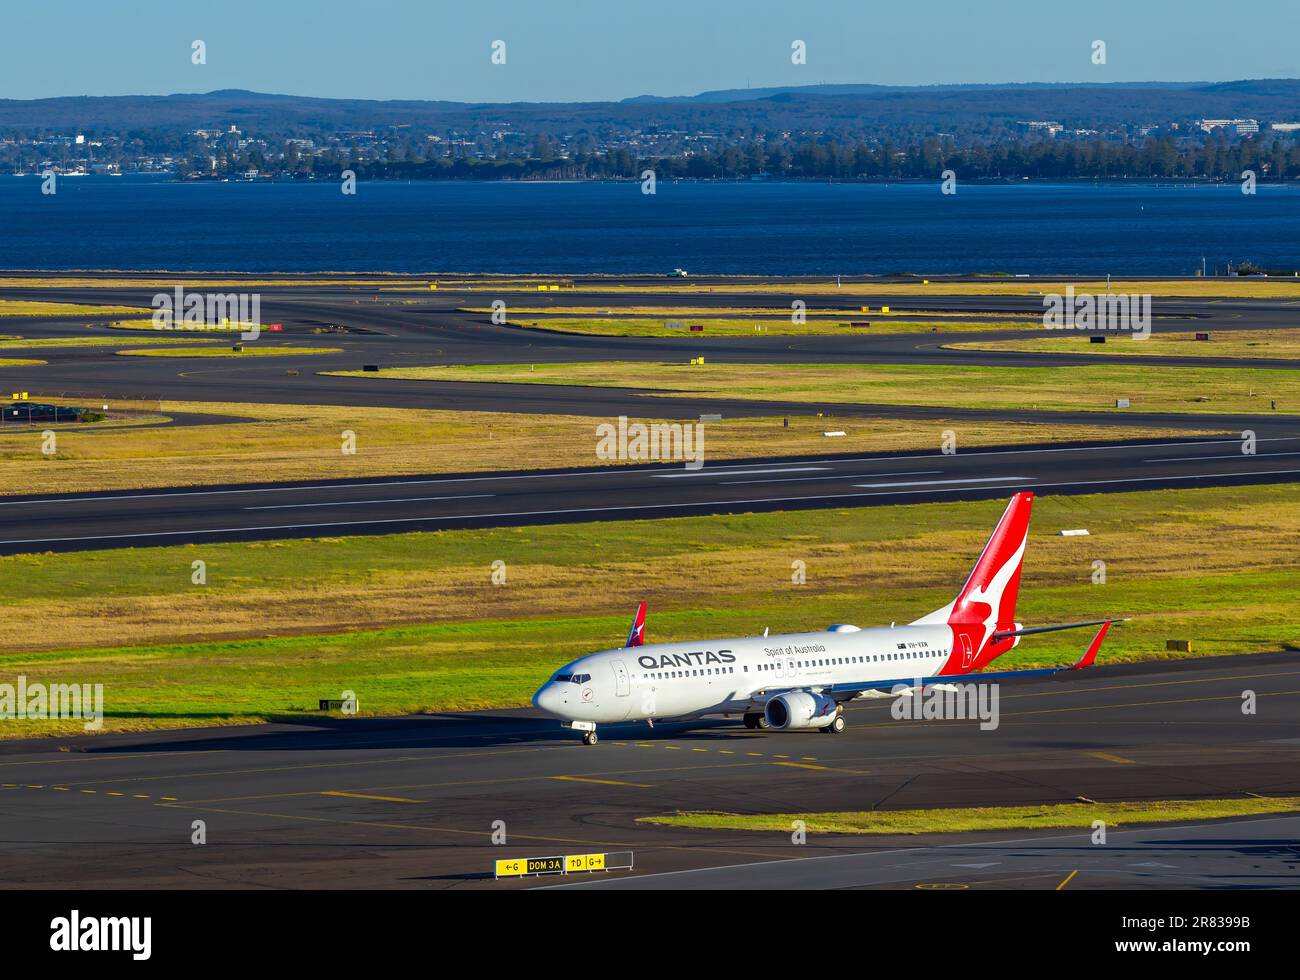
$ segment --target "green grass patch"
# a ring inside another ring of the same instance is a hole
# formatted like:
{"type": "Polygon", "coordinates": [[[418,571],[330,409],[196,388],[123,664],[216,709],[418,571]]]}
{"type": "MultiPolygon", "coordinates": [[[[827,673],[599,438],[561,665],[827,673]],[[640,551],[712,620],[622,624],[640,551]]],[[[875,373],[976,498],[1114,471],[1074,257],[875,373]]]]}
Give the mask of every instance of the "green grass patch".
{"type": "MultiPolygon", "coordinates": [[[[109,730],[253,721],[315,706],[317,699],[355,690],[365,715],[523,705],[554,667],[584,653],[620,645],[637,600],[649,601],[649,642],[817,630],[837,621],[866,625],[909,621],[948,602],[965,578],[1004,505],[997,500],[605,523],[595,550],[586,524],[0,557],[0,680],[105,683],[109,730]],[[806,562],[807,584],[791,585],[791,562],[806,562]],[[507,562],[507,584],[490,584],[495,560],[507,562]],[[195,559],[206,562],[207,585],[190,583],[195,559]]],[[[1116,662],[1172,658],[1166,639],[1191,639],[1197,656],[1300,648],[1294,597],[1300,592],[1295,542],[1300,539],[1300,484],[1038,499],[1016,617],[1031,625],[1113,616],[1135,617],[1112,630],[1098,660],[1116,662]],[[1107,563],[1107,585],[1092,585],[1093,560],[1107,563]],[[1089,538],[1056,538],[1061,527],[1089,527],[1089,538]]],[[[999,668],[1064,665],[1076,659],[1089,637],[1066,633],[1032,637],[997,662],[999,668]]],[[[58,731],[57,726],[0,722],[0,736],[58,731]]]]}
{"type": "Polygon", "coordinates": [[[636,388],[689,396],[704,394],[720,398],[932,406],[942,408],[967,408],[1166,412],[1187,414],[1267,412],[1273,398],[1282,412],[1300,409],[1300,375],[1286,369],[1186,367],[1124,363],[1057,367],[995,367],[971,365],[777,364],[732,364],[715,360],[702,365],[679,362],[654,364],[625,362],[499,365],[459,365],[389,368],[373,374],[356,371],[326,372],[346,376],[384,377],[393,379],[494,382],[636,388]],[[1113,408],[1119,398],[1129,398],[1132,409],[1113,408]]]}
{"type": "Polygon", "coordinates": [[[708,811],[686,811],[673,814],[638,818],[638,822],[689,829],[791,832],[793,821],[803,821],[807,832],[864,835],[908,835],[958,832],[1088,828],[1099,819],[1111,827],[1157,823],[1217,819],[1292,812],[1300,805],[1300,796],[1269,799],[1217,799],[1100,803],[1075,803],[1031,806],[811,813],[748,814],[708,811]]]}

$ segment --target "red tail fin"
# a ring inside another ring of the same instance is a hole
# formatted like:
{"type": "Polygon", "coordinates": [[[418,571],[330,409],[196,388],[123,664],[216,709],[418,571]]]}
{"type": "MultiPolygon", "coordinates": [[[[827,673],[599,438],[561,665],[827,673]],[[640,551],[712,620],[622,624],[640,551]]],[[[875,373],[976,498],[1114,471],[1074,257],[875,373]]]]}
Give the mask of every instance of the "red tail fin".
{"type": "Polygon", "coordinates": [[[1014,640],[985,645],[997,629],[1014,629],[1015,608],[1033,498],[1031,491],[1014,495],[960,592],[952,603],[916,621],[917,625],[946,623],[954,627],[954,656],[948,667],[960,670],[975,669],[1014,646],[1014,640]]]}
{"type": "Polygon", "coordinates": [[[646,613],[646,604],[643,600],[639,605],[629,632],[625,648],[641,646],[644,644],[644,636],[646,613]]]}

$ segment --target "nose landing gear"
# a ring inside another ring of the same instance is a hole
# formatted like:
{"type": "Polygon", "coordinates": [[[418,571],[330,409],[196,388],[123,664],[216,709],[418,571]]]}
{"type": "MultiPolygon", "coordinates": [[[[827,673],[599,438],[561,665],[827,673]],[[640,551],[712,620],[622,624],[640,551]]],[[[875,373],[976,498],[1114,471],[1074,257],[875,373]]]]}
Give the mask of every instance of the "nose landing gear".
{"type": "Polygon", "coordinates": [[[562,721],[561,727],[582,732],[582,740],[584,745],[593,745],[597,744],[598,740],[595,723],[586,721],[562,721]]]}

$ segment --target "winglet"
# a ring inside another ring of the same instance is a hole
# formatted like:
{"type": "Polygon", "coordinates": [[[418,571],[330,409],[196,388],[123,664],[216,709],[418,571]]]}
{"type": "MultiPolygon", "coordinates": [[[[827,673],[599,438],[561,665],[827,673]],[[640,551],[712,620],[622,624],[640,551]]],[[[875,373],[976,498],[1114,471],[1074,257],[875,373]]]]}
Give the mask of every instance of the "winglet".
{"type": "Polygon", "coordinates": [[[638,647],[644,645],[644,636],[646,613],[646,602],[641,600],[635,615],[624,648],[638,647]]]}
{"type": "Polygon", "coordinates": [[[1086,650],[1079,660],[1069,670],[1078,670],[1086,668],[1092,665],[1103,641],[1113,621],[1106,621],[1094,637],[1086,650]]]}

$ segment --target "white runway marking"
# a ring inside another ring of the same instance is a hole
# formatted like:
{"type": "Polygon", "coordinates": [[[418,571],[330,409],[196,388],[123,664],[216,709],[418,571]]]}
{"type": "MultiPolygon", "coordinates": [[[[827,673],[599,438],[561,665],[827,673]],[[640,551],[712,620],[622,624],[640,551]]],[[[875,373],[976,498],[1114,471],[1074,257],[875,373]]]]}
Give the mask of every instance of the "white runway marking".
{"type": "Polygon", "coordinates": [[[331,507],[376,504],[412,502],[422,502],[489,498],[497,495],[491,494],[404,498],[378,498],[367,500],[337,501],[331,502],[318,502],[297,504],[252,506],[241,508],[248,511],[311,508],[312,507],[331,507]]]}
{"type": "Polygon", "coordinates": [[[727,470],[720,473],[717,469],[680,470],[680,471],[654,473],[649,475],[659,478],[674,478],[723,475],[775,474],[828,471],[832,467],[822,466],[771,468],[742,470],[727,470]]]}
{"type": "Polygon", "coordinates": [[[1245,460],[1256,461],[1263,458],[1270,457],[1291,456],[1300,455],[1300,452],[1278,452],[1276,453],[1250,454],[1241,453],[1212,456],[1190,457],[1167,457],[1144,459],[1143,463],[1188,462],[1192,461],[1245,460]]]}
{"type": "MultiPolygon", "coordinates": [[[[944,471],[905,471],[900,473],[882,474],[862,474],[846,475],[834,474],[826,479],[861,479],[873,476],[899,476],[938,475],[944,471]]],[[[822,477],[797,477],[786,479],[754,480],[746,481],[722,481],[717,485],[750,485],[808,481],[822,479],[822,477]]]]}
{"type": "Polygon", "coordinates": [[[931,486],[978,483],[988,483],[1006,480],[1036,482],[1036,478],[1006,475],[1007,476],[924,481],[907,481],[874,483],[854,484],[854,486],[866,489],[914,486],[931,486]]]}

